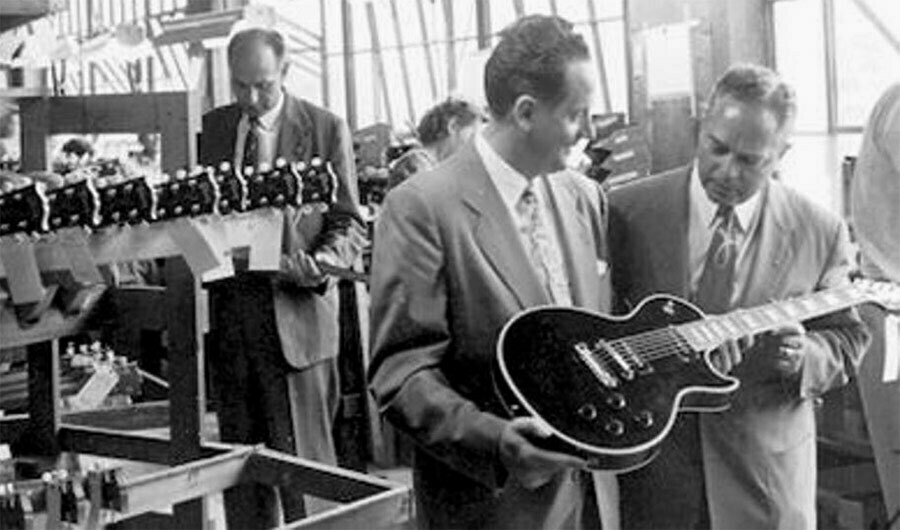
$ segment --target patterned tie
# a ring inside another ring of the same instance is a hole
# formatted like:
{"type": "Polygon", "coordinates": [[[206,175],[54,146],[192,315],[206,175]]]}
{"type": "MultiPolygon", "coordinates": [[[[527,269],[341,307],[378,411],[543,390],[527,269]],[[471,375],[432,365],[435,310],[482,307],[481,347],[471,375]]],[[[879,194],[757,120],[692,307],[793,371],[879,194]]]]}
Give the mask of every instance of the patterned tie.
{"type": "Polygon", "coordinates": [[[250,167],[255,169],[258,165],[259,151],[259,144],[258,129],[260,125],[258,117],[251,117],[249,120],[249,128],[245,138],[242,162],[242,168],[250,167]]]}
{"type": "Polygon", "coordinates": [[[736,260],[738,252],[737,236],[740,229],[738,225],[736,215],[732,206],[720,205],[715,217],[716,227],[708,249],[704,267],[698,285],[695,301],[698,306],[709,314],[719,314],[727,312],[730,308],[734,290],[734,279],[736,260]]]}
{"type": "Polygon", "coordinates": [[[542,284],[549,292],[554,303],[558,305],[567,306],[573,305],[568,284],[564,276],[563,267],[559,253],[554,251],[550,237],[541,214],[541,207],[538,195],[529,186],[523,193],[517,205],[517,211],[523,222],[521,229],[525,235],[526,249],[542,284]]]}

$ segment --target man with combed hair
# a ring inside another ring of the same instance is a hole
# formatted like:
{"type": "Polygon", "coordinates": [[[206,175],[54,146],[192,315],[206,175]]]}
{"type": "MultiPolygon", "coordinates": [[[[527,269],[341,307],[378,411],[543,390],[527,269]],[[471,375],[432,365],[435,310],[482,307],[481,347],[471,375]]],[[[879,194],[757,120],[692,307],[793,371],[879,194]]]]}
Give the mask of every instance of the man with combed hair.
{"type": "MultiPolygon", "coordinates": [[[[850,266],[849,240],[845,223],[772,178],[787,147],[795,113],[794,91],[773,71],[756,65],[737,65],[729,69],[715,84],[701,124],[694,164],[615,189],[610,195],[610,231],[613,279],[619,310],[627,310],[652,293],[667,293],[691,300],[707,313],[717,314],[797,296],[846,283],[850,266]]],[[[869,337],[854,310],[847,310],[804,323],[792,322],[752,340],[727,343],[712,356],[717,369],[737,377],[742,382],[727,412],[681,415],[662,446],[660,455],[645,468],[620,476],[623,528],[815,529],[816,457],[814,398],[848,380],[848,369],[859,362],[869,337]]]]}
{"type": "Polygon", "coordinates": [[[546,304],[575,305],[601,311],[609,305],[605,268],[605,221],[601,191],[584,176],[564,170],[569,150],[586,131],[594,77],[586,44],[567,21],[556,17],[532,16],[521,19],[504,31],[485,68],[485,86],[492,119],[482,133],[439,166],[402,183],[388,194],[376,230],[371,287],[372,354],[370,381],[381,413],[416,442],[413,472],[419,521],[424,528],[599,528],[597,498],[607,499],[609,484],[601,481],[600,496],[581,458],[539,448],[548,426],[532,418],[511,419],[495,393],[491,374],[497,339],[504,324],[520,310],[546,304]]]}
{"type": "MultiPolygon", "coordinates": [[[[214,109],[204,116],[199,158],[203,164],[217,165],[226,160],[239,168],[273,164],[279,156],[289,161],[311,161],[315,156],[331,163],[338,179],[336,202],[325,212],[284,208],[284,224],[268,236],[282,241],[281,265],[277,272],[239,272],[235,277],[213,283],[209,288],[213,339],[208,356],[217,403],[221,440],[250,444],[263,443],[274,449],[329,464],[337,464],[332,429],[339,397],[337,366],[338,342],[338,295],[335,281],[319,268],[323,258],[338,267],[350,267],[359,254],[362,230],[351,141],[346,124],[337,116],[287,92],[282,85],[288,66],[283,37],[275,31],[256,28],[236,33],[227,46],[232,88],[237,103],[214,109]]],[[[245,484],[226,491],[225,500],[229,528],[270,528],[277,525],[275,496],[270,488],[257,484],[245,484]]],[[[304,515],[303,497],[296,488],[280,488],[280,499],[287,522],[304,515]]],[[[246,269],[247,257],[235,257],[237,270],[246,269]]]]}

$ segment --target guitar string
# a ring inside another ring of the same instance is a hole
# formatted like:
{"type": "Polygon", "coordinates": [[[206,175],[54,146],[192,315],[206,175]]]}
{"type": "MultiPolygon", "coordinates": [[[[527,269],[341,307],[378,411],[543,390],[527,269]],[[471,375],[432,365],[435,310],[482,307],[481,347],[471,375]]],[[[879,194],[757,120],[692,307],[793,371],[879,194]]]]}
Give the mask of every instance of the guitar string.
{"type": "MultiPolygon", "coordinates": [[[[618,363],[613,354],[620,357],[632,368],[641,368],[633,362],[635,358],[639,361],[651,361],[675,355],[697,353],[684,333],[674,328],[658,328],[658,329],[604,342],[614,353],[608,353],[604,347],[591,348],[591,353],[601,360],[618,363]],[[616,347],[621,346],[620,351],[616,347]]],[[[747,320],[746,314],[756,314],[761,321],[773,320],[764,313],[765,308],[790,316],[782,304],[771,304],[752,309],[741,309],[729,314],[710,319],[682,324],[678,326],[690,333],[692,327],[707,327],[715,342],[722,342],[736,335],[731,331],[735,329],[740,332],[737,336],[748,336],[768,329],[771,325],[755,326],[747,320]],[[725,338],[718,330],[710,329],[717,321],[726,328],[725,338]]],[[[832,294],[839,296],[843,294],[854,294],[850,286],[831,290],[832,294]]],[[[790,301],[796,304],[800,304],[816,299],[815,295],[790,301]]],[[[852,301],[857,298],[853,297],[847,300],[852,301]]],[[[777,324],[775,320],[770,324],[777,324]]]]}

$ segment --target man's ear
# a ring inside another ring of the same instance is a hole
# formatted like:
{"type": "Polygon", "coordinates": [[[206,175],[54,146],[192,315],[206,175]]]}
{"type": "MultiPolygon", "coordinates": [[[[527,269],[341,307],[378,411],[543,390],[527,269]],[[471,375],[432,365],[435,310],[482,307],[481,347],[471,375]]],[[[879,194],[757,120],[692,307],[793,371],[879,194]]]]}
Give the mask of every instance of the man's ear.
{"type": "Polygon", "coordinates": [[[526,94],[522,94],[514,101],[512,109],[511,116],[514,121],[522,130],[527,132],[531,130],[533,126],[534,115],[536,111],[537,102],[533,96],[526,94]]]}
{"type": "Polygon", "coordinates": [[[446,131],[450,137],[452,136],[459,131],[459,123],[457,117],[449,117],[446,127],[446,131]]]}

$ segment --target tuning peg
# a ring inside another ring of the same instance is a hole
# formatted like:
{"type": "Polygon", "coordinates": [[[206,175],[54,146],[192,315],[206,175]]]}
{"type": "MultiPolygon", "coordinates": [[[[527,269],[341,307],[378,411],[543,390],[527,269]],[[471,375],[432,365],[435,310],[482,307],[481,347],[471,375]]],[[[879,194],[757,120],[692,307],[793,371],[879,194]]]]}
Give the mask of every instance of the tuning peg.
{"type": "Polygon", "coordinates": [[[277,169],[281,169],[287,166],[287,161],[282,157],[278,157],[275,162],[275,166],[277,169]]]}
{"type": "Polygon", "coordinates": [[[265,173],[269,171],[270,171],[271,167],[268,163],[264,162],[259,164],[258,171],[260,173],[265,173]]]}
{"type": "Polygon", "coordinates": [[[187,173],[183,169],[179,169],[175,171],[174,178],[177,182],[179,180],[183,180],[187,177],[187,173]]]}

